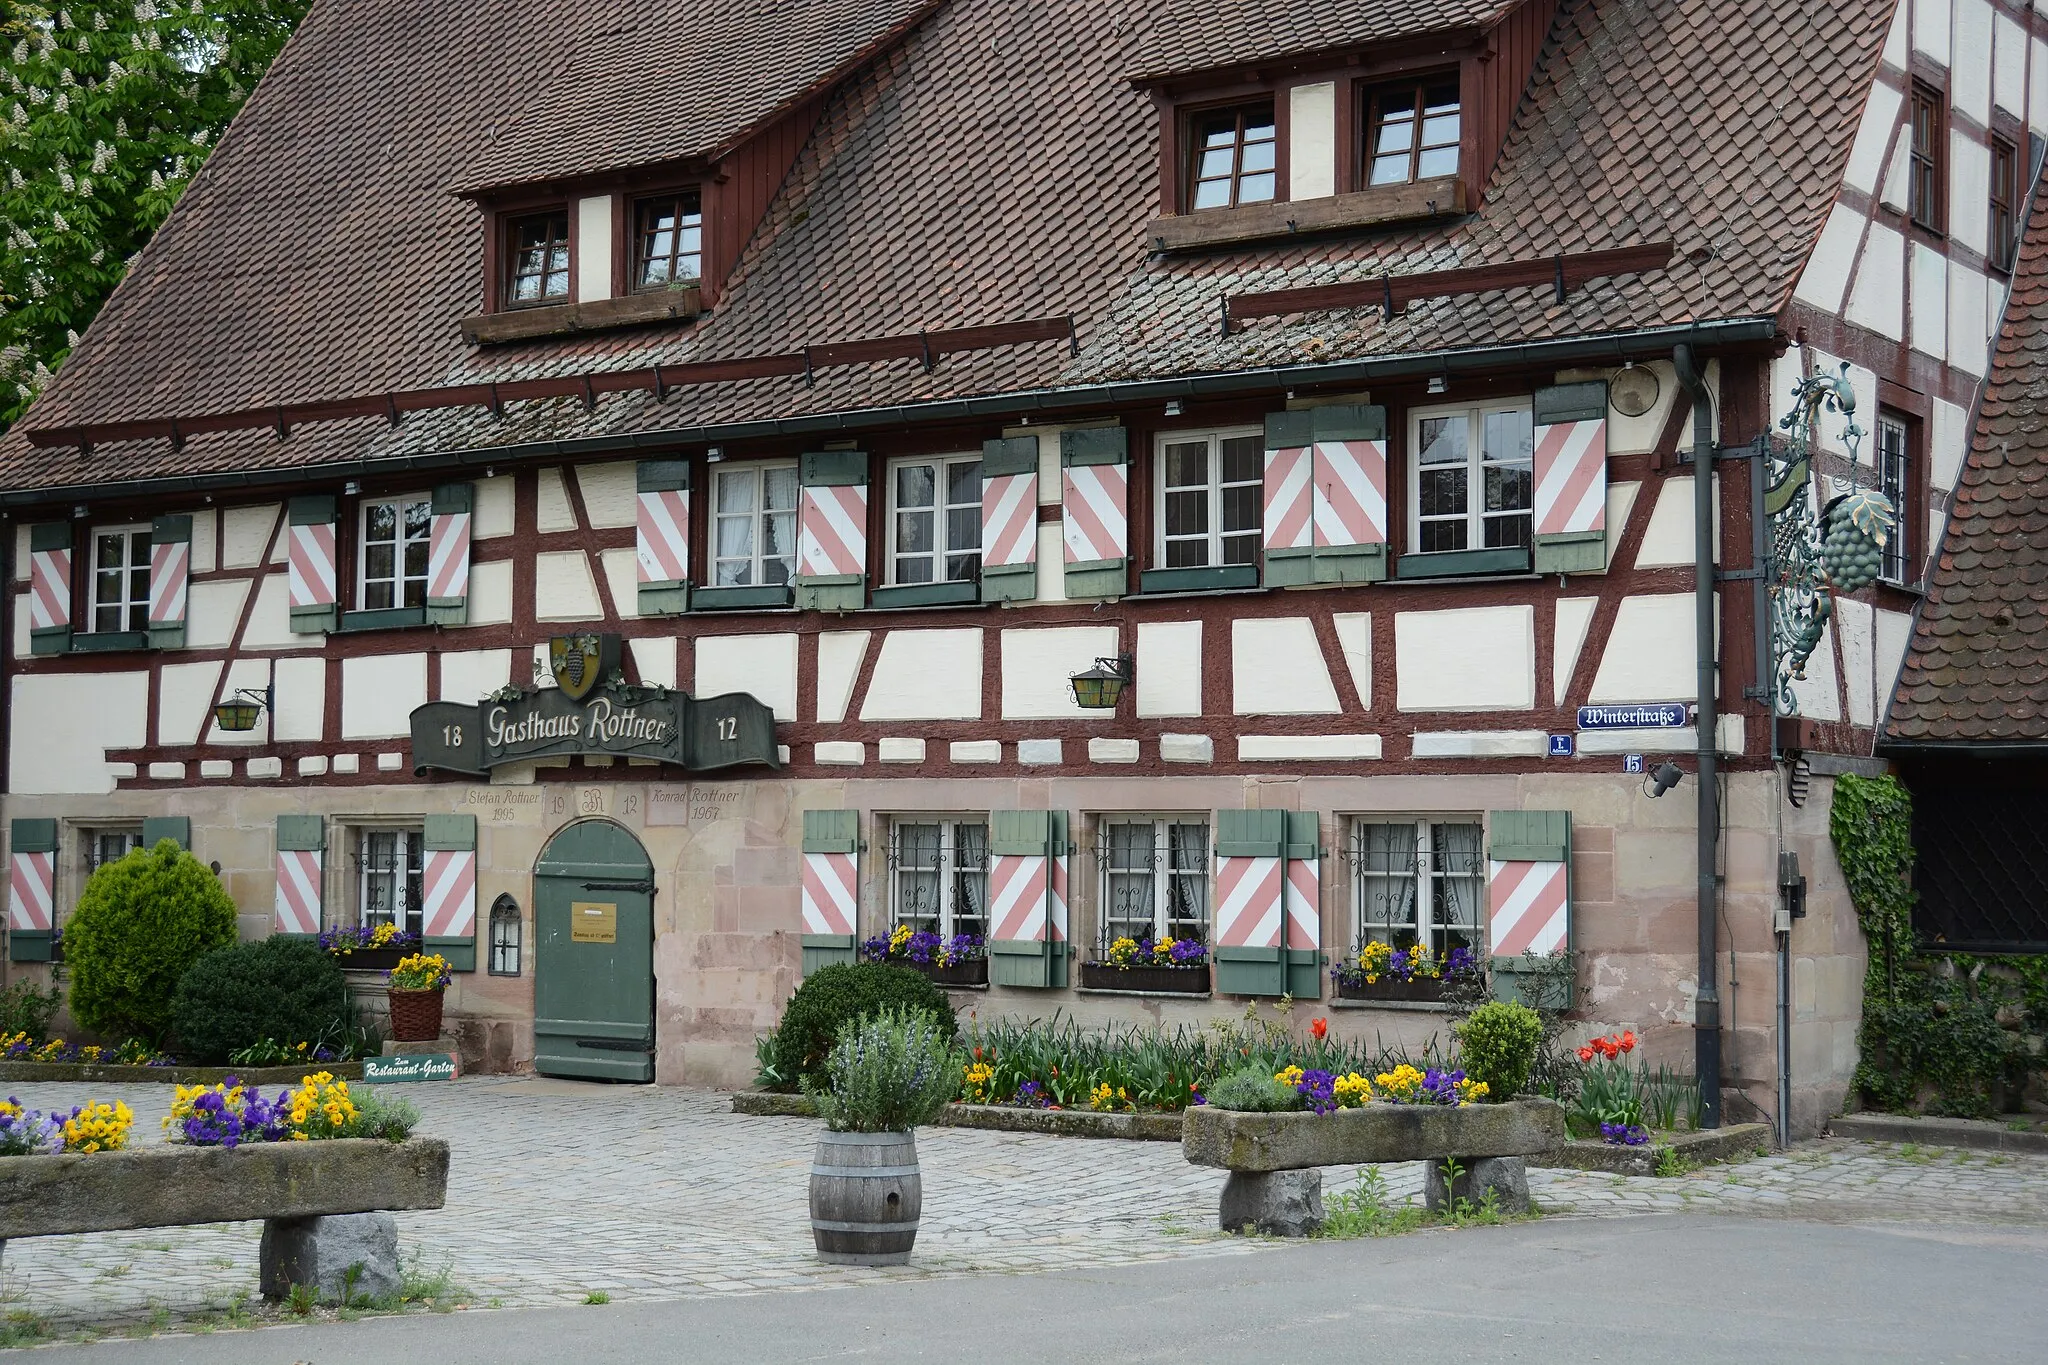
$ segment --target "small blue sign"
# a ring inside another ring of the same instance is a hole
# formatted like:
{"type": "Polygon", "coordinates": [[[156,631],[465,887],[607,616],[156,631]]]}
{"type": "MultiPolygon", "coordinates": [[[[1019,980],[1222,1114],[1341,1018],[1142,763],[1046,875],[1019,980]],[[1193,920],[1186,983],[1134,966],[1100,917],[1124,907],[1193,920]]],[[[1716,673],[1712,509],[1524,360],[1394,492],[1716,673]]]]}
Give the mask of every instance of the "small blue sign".
{"type": "Polygon", "coordinates": [[[1689,707],[1681,703],[1647,703],[1643,704],[1593,705],[1578,707],[1577,726],[1582,730],[1597,730],[1643,728],[1682,728],[1689,723],[1689,707]]]}
{"type": "Polygon", "coordinates": [[[1624,758],[1624,772],[1630,774],[1638,774],[1644,772],[1644,765],[1643,754],[1626,754],[1624,758]]]}
{"type": "Polygon", "coordinates": [[[1567,734],[1550,734],[1548,756],[1555,757],[1573,757],[1575,752],[1574,736],[1567,734]]]}

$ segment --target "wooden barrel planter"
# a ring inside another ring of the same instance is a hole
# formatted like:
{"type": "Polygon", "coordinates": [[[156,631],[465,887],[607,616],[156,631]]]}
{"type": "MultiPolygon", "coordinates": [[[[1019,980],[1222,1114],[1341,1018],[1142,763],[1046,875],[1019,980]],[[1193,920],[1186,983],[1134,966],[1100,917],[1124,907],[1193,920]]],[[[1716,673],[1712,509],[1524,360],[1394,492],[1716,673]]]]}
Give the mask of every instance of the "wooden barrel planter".
{"type": "Polygon", "coordinates": [[[409,990],[387,989],[392,1036],[396,1041],[433,1041],[441,1036],[443,1009],[443,992],[436,990],[409,990]]]}
{"type": "Polygon", "coordinates": [[[917,1233],[921,1211],[921,1180],[913,1132],[893,1133],[824,1133],[819,1136],[811,1173],[809,1197],[816,1252],[822,1261],[839,1264],[898,1265],[907,1263],[917,1233]]]}

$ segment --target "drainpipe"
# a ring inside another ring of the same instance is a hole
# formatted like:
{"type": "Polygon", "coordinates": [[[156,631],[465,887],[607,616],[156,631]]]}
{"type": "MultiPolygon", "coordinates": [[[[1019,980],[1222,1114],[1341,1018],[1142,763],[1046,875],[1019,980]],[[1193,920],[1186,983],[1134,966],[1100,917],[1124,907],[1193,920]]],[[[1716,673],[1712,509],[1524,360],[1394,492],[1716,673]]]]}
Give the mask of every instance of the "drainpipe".
{"type": "Polygon", "coordinates": [[[1712,399],[1689,344],[1681,343],[1673,350],[1677,376],[1691,396],[1694,428],[1695,568],[1697,691],[1697,855],[1698,983],[1695,1025],[1695,1073],[1700,1086],[1703,1128],[1719,1128],[1721,1121],[1721,1016],[1715,956],[1717,933],[1718,801],[1716,607],[1713,480],[1715,460],[1712,399]]]}

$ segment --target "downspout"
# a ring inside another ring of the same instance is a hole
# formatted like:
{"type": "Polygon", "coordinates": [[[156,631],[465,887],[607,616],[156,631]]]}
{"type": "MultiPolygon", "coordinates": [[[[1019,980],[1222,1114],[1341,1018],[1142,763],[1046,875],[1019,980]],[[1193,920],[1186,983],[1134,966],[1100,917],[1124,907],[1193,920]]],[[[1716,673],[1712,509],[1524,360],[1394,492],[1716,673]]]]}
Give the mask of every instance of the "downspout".
{"type": "Polygon", "coordinates": [[[1688,343],[1681,343],[1673,349],[1677,378],[1691,395],[1694,434],[1693,445],[1697,691],[1697,875],[1698,981],[1695,1024],[1695,1072],[1700,1088],[1703,1128],[1719,1128],[1721,1121],[1721,1020],[1716,961],[1718,894],[1717,873],[1719,821],[1718,799],[1716,605],[1713,480],[1715,461],[1713,400],[1688,343]]]}

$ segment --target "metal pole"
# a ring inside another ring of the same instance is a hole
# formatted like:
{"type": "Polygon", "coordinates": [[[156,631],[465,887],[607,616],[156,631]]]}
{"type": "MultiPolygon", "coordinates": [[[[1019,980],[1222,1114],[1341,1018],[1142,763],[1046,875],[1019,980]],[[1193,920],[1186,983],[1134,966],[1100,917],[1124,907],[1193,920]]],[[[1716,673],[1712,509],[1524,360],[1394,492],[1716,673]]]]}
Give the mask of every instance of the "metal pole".
{"type": "Polygon", "coordinates": [[[1695,1025],[1695,1068],[1701,1094],[1702,1126],[1710,1130],[1721,1126],[1721,1022],[1716,960],[1718,886],[1716,877],[1719,824],[1718,801],[1716,603],[1713,482],[1715,459],[1711,397],[1688,344],[1677,345],[1673,355],[1678,377],[1692,397],[1694,434],[1695,560],[1697,734],[1697,847],[1698,983],[1695,1025]]]}

